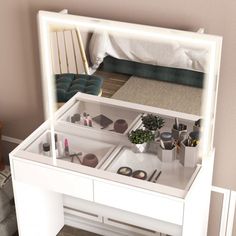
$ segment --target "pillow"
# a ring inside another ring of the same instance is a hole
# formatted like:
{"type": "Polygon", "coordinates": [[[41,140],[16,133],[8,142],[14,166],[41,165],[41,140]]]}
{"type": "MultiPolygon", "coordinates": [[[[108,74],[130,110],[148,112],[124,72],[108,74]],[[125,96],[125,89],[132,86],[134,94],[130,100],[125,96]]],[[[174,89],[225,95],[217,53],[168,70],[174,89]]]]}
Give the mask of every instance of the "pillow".
{"type": "Polygon", "coordinates": [[[106,31],[103,32],[99,31],[98,32],[94,32],[90,40],[89,47],[90,61],[91,59],[92,65],[92,69],[97,69],[101,63],[102,63],[104,58],[107,54],[106,55],[108,40],[108,35],[106,31]]]}
{"type": "Polygon", "coordinates": [[[103,78],[99,77],[100,76],[81,74],[56,74],[56,81],[57,97],[57,101],[60,102],[65,102],[67,101],[77,93],[80,92],[95,95],[99,95],[103,82],[103,78]]]}
{"type": "Polygon", "coordinates": [[[193,49],[191,50],[189,50],[185,51],[185,53],[191,61],[192,63],[192,69],[198,71],[205,72],[207,67],[208,60],[207,60],[209,55],[207,50],[201,50],[203,51],[193,49]]]}

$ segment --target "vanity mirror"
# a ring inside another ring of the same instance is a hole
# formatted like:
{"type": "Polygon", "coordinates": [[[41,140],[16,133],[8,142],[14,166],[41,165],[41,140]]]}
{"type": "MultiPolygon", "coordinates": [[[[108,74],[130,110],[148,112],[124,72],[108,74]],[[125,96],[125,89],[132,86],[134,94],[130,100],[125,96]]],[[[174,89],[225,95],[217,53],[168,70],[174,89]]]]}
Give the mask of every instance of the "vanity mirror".
{"type": "Polygon", "coordinates": [[[85,24],[77,23],[73,25],[67,26],[63,24],[51,27],[48,33],[50,46],[49,52],[51,60],[51,69],[56,81],[56,98],[58,102],[66,102],[78,91],[90,94],[152,106],[196,115],[201,115],[201,109],[203,93],[205,82],[209,68],[208,63],[210,59],[210,49],[207,45],[199,41],[193,41],[198,33],[186,34],[189,36],[184,38],[184,34],[180,34],[172,30],[154,29],[147,29],[145,26],[139,27],[129,24],[121,23],[111,28],[107,21],[97,20],[98,21],[89,23],[89,19],[83,18],[85,24]]]}
{"type": "MultiPolygon", "coordinates": [[[[46,122],[12,153],[12,165],[21,181],[42,186],[54,192],[67,195],[65,209],[76,208],[81,200],[86,200],[86,206],[91,209],[90,215],[100,214],[102,206],[103,222],[110,222],[110,217],[116,215],[115,221],[125,219],[130,224],[138,225],[150,231],[155,235],[160,232],[172,235],[205,235],[214,155],[213,140],[216,102],[221,50],[221,37],[190,32],[92,18],[59,13],[40,11],[38,16],[42,74],[46,122]],[[51,181],[43,183],[36,178],[28,178],[31,173],[46,174],[51,181]],[[150,225],[146,222],[150,219],[154,222],[150,225]],[[30,161],[21,163],[21,159],[30,161]],[[134,218],[127,216],[134,214],[134,218]],[[196,203],[201,203],[199,208],[196,203]],[[27,172],[21,172],[27,168],[27,172]],[[73,180],[73,185],[69,180],[73,180]]],[[[55,230],[59,228],[51,218],[55,230]]]]}
{"type": "MultiPolygon", "coordinates": [[[[201,138],[201,145],[206,153],[212,149],[212,137],[214,130],[215,107],[219,72],[221,45],[221,38],[205,34],[168,29],[97,19],[66,14],[41,12],[39,16],[39,33],[41,45],[42,74],[45,94],[45,107],[47,116],[50,109],[52,116],[58,105],[66,102],[78,92],[125,101],[137,104],[147,105],[161,109],[161,114],[171,114],[171,118],[180,117],[193,121],[187,131],[191,132],[197,121],[201,119],[201,138]]],[[[99,115],[103,116],[102,122],[116,122],[103,114],[94,114],[95,118],[89,116],[91,126],[93,119],[100,119],[99,115]]],[[[83,121],[84,116],[79,114],[81,118],[79,123],[88,124],[83,121]]],[[[127,121],[120,115],[117,119],[127,121]]],[[[114,129],[113,125],[108,125],[110,129],[114,129]]],[[[74,117],[70,118],[74,123],[74,117]]]]}

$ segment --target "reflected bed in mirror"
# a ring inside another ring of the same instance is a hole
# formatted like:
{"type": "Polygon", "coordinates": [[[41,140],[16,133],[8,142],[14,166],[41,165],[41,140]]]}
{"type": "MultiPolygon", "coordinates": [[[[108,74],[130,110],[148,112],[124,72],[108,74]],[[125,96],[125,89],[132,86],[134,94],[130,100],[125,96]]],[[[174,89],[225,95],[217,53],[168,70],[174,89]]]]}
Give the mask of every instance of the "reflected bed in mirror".
{"type": "MultiPolygon", "coordinates": [[[[150,38],[146,38],[141,35],[135,35],[105,31],[83,27],[71,29],[67,29],[62,27],[51,31],[50,35],[52,62],[52,68],[53,72],[56,76],[57,86],[57,96],[58,102],[66,102],[79,91],[85,93],[127,101],[135,103],[157,107],[175,111],[197,115],[201,115],[202,95],[205,74],[207,70],[207,61],[209,55],[208,50],[201,45],[192,45],[172,39],[164,39],[156,37],[150,38]]],[[[166,32],[172,36],[173,32],[166,32]]]]}

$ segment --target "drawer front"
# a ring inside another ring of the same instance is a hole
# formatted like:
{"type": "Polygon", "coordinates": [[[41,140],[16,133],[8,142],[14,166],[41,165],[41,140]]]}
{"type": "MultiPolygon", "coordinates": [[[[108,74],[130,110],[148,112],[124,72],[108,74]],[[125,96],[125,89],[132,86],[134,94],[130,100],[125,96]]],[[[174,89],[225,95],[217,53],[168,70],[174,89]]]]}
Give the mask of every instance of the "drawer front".
{"type": "Polygon", "coordinates": [[[182,225],[183,217],[183,212],[184,204],[183,200],[172,197],[165,195],[156,193],[149,191],[143,190],[139,190],[135,188],[131,188],[128,186],[119,184],[115,184],[110,182],[94,181],[94,201],[101,204],[116,208],[127,211],[146,216],[163,221],[171,223],[178,225],[182,225]]]}
{"type": "Polygon", "coordinates": [[[86,178],[85,176],[75,173],[69,173],[65,170],[61,169],[57,169],[53,167],[44,165],[40,165],[32,163],[17,160],[13,160],[13,178],[17,181],[35,185],[48,189],[52,191],[58,192],[87,200],[93,201],[93,183],[92,179],[86,178]]]}

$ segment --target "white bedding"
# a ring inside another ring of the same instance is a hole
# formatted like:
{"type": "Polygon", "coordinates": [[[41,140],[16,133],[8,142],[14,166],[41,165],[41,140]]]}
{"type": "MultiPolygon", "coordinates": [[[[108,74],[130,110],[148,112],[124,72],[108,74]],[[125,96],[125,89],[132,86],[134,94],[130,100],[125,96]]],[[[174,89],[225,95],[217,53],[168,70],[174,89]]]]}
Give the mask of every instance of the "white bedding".
{"type": "Polygon", "coordinates": [[[97,69],[102,62],[104,58],[108,55],[116,58],[149,64],[156,65],[178,68],[188,69],[197,71],[206,72],[207,51],[205,50],[195,48],[191,48],[184,47],[177,42],[172,40],[165,42],[162,40],[158,40],[153,41],[142,38],[143,39],[138,39],[135,37],[126,37],[114,34],[109,34],[106,32],[99,32],[92,35],[89,46],[90,58],[93,65],[93,69],[97,69]]]}

